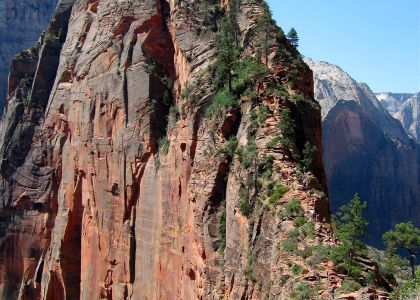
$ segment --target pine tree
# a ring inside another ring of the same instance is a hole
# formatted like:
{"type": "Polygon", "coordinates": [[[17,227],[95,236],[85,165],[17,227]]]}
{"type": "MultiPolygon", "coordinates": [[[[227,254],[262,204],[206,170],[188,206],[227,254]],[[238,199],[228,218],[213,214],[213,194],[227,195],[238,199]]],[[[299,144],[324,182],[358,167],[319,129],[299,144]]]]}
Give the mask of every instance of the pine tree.
{"type": "Polygon", "coordinates": [[[237,15],[239,8],[240,0],[230,1],[230,7],[227,15],[222,19],[219,33],[216,35],[217,57],[215,66],[216,76],[215,81],[217,89],[223,89],[227,83],[229,92],[232,93],[233,71],[238,62],[239,54],[239,26],[237,22],[237,15]]]}
{"type": "Polygon", "coordinates": [[[280,119],[278,125],[277,123],[277,127],[281,130],[282,134],[282,138],[280,140],[284,146],[288,148],[289,149],[293,148],[293,147],[295,143],[295,122],[292,117],[290,109],[286,108],[287,109],[282,110],[279,115],[280,119]]]}
{"type": "Polygon", "coordinates": [[[289,32],[288,31],[287,37],[289,41],[293,47],[298,48],[299,42],[299,38],[297,33],[295,29],[292,27],[289,32]]]}
{"type": "Polygon", "coordinates": [[[272,19],[271,14],[268,7],[264,10],[263,14],[256,19],[256,29],[257,33],[258,33],[256,37],[258,41],[262,44],[264,50],[265,58],[265,65],[268,66],[268,60],[270,43],[270,36],[272,23],[272,19]]]}
{"type": "Polygon", "coordinates": [[[367,203],[360,200],[358,194],[355,194],[352,200],[346,205],[342,206],[337,214],[333,219],[333,225],[335,233],[340,242],[339,245],[332,249],[332,257],[335,262],[340,264],[352,276],[357,277],[360,270],[354,259],[356,256],[360,255],[365,248],[365,246],[360,239],[367,236],[367,226],[368,224],[364,217],[364,212],[367,207],[367,203]]]}
{"type": "Polygon", "coordinates": [[[416,277],[415,276],[415,272],[416,256],[420,254],[420,229],[415,227],[411,222],[406,223],[402,223],[398,224],[391,230],[387,232],[383,235],[383,240],[387,248],[387,254],[390,256],[400,256],[399,251],[403,251],[407,254],[407,258],[409,262],[411,273],[412,278],[416,277]]]}

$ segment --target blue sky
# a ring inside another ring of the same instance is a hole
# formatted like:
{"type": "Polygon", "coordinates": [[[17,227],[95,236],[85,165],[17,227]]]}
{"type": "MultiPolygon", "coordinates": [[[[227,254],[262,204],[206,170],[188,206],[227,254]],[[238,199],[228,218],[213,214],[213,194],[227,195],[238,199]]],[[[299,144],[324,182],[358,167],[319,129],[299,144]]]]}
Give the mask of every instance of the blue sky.
{"type": "Polygon", "coordinates": [[[287,33],[292,26],[296,29],[300,38],[299,51],[306,56],[318,60],[322,60],[339,65],[355,79],[360,82],[366,82],[374,92],[408,92],[412,93],[420,91],[420,0],[268,0],[274,17],[278,24],[287,33]]]}

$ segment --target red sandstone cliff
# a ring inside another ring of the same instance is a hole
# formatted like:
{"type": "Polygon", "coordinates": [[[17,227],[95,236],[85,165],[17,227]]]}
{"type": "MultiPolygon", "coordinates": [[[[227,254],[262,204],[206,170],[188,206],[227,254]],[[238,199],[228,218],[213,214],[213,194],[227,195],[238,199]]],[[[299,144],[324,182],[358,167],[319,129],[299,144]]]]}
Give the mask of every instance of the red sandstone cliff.
{"type": "MultiPolygon", "coordinates": [[[[215,44],[211,25],[201,27],[202,15],[196,1],[122,0],[62,0],[48,29],[35,52],[23,51],[13,61],[9,82],[9,96],[1,128],[0,285],[0,295],[6,299],[263,299],[280,299],[300,280],[313,281],[316,277],[327,291],[330,278],[325,270],[316,276],[304,259],[284,251],[279,245],[294,223],[277,216],[283,205],[295,197],[300,201],[307,215],[314,204],[320,220],[329,217],[327,199],[318,191],[326,188],[321,158],[321,118],[319,108],[313,98],[312,74],[278,29],[273,32],[269,74],[254,83],[254,97],[242,96],[238,107],[226,108],[212,115],[205,114],[214,97],[209,66],[214,62],[215,44]],[[296,153],[301,152],[307,140],[318,149],[311,172],[302,173],[291,154],[278,147],[266,147],[277,134],[280,112],[289,107],[295,124],[296,153]],[[237,154],[232,157],[226,152],[230,137],[237,137],[239,149],[253,153],[252,164],[246,166],[237,154]],[[290,189],[285,195],[268,201],[264,191],[280,183],[290,189]],[[250,214],[246,216],[239,210],[243,197],[255,197],[250,214]],[[300,277],[292,276],[291,267],[297,263],[302,264],[304,271],[300,277]],[[290,54],[289,58],[273,59],[280,46],[290,54]],[[253,115],[265,109],[267,117],[256,124],[253,115]],[[289,87],[282,93],[270,93],[278,85],[289,87]],[[297,74],[293,84],[287,75],[291,70],[297,74]],[[171,112],[170,105],[179,111],[179,118],[171,112]],[[297,101],[293,96],[300,93],[305,99],[297,101]]],[[[255,45],[249,37],[255,18],[264,9],[259,0],[242,2],[238,20],[241,31],[240,41],[245,53],[255,54],[255,45]]],[[[299,249],[318,242],[315,236],[299,241],[299,249]]],[[[324,233],[317,224],[321,241],[324,233]]],[[[214,12],[216,29],[218,10],[214,12]]]]}

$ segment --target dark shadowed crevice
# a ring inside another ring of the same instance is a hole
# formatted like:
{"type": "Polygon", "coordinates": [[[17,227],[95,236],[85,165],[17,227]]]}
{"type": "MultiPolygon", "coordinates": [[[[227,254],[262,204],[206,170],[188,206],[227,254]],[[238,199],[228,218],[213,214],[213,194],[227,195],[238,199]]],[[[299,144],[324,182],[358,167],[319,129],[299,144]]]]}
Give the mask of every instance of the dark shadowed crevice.
{"type": "Polygon", "coordinates": [[[80,296],[81,268],[81,247],[82,225],[83,214],[82,197],[82,181],[85,179],[86,175],[83,171],[79,171],[76,175],[75,190],[73,196],[73,207],[70,208],[65,233],[63,239],[61,251],[61,264],[62,273],[65,289],[65,294],[68,299],[78,299],[80,296]]]}

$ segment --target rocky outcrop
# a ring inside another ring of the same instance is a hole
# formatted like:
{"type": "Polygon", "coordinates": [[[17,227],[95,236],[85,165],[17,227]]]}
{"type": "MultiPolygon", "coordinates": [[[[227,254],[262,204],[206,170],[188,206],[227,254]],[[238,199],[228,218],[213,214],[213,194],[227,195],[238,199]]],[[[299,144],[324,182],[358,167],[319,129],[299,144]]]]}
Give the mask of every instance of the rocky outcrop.
{"type": "Polygon", "coordinates": [[[44,0],[40,1],[24,0],[19,1],[7,0],[0,1],[0,112],[3,111],[3,103],[7,93],[7,77],[11,61],[16,53],[25,49],[29,48],[35,44],[40,34],[46,27],[51,17],[58,0],[44,0]]]}
{"type": "MultiPolygon", "coordinates": [[[[35,47],[16,56],[12,63],[5,114],[1,124],[0,294],[3,299],[196,299],[252,299],[281,297],[293,287],[290,259],[284,260],[285,253],[279,245],[293,221],[280,219],[278,213],[284,203],[296,197],[309,215],[309,209],[316,209],[320,219],[329,219],[328,203],[324,196],[309,192],[326,188],[321,156],[321,128],[319,108],[313,99],[312,74],[279,30],[270,37],[269,73],[252,83],[249,91],[236,99],[237,105],[221,108],[212,114],[206,113],[214,98],[211,68],[215,55],[214,33],[226,8],[212,2],[203,6],[194,1],[132,1],[61,0],[46,32],[35,47]],[[265,146],[278,132],[279,116],[288,107],[295,124],[293,134],[296,141],[292,153],[279,145],[265,146]],[[311,169],[302,175],[296,162],[306,142],[318,147],[311,169]],[[274,194],[267,200],[280,184],[287,186],[287,194],[274,194]],[[300,94],[305,99],[296,103],[291,96],[300,94]],[[268,92],[283,85],[283,94],[268,92]],[[289,70],[297,70],[293,80],[286,75],[289,70]],[[227,151],[237,144],[239,151],[227,151]]],[[[238,19],[243,55],[255,55],[258,46],[250,39],[256,18],[265,9],[258,0],[242,3],[238,19]]],[[[304,242],[316,243],[316,238],[304,242]]]]}
{"type": "Polygon", "coordinates": [[[326,169],[332,212],[351,199],[355,193],[359,193],[361,198],[368,202],[367,216],[371,236],[369,242],[377,246],[381,246],[381,235],[398,222],[412,221],[419,227],[420,197],[419,171],[420,171],[419,148],[406,134],[400,123],[391,116],[380,104],[367,85],[357,83],[347,74],[338,67],[324,62],[315,62],[311,60],[306,61],[314,72],[315,90],[315,98],[321,103],[323,119],[323,130],[324,164],[326,169]]]}
{"type": "Polygon", "coordinates": [[[264,44],[257,36],[256,19],[268,9],[261,1],[243,1],[238,12],[235,40],[241,47],[240,72],[235,72],[234,97],[217,89],[213,83],[216,49],[215,35],[227,10],[235,8],[227,1],[217,2],[138,0],[61,0],[46,32],[32,50],[20,52],[12,62],[5,113],[0,126],[1,197],[0,216],[0,296],[6,299],[283,299],[299,286],[327,297],[329,288],[339,288],[345,276],[338,273],[327,258],[311,257],[316,248],[331,246],[334,241],[329,223],[329,206],[325,193],[326,181],[322,162],[321,119],[319,106],[313,97],[313,80],[311,71],[273,22],[266,24],[264,44]]]}
{"type": "Polygon", "coordinates": [[[420,93],[414,94],[399,94],[385,93],[381,93],[376,95],[380,102],[390,113],[393,117],[400,121],[407,134],[418,143],[420,143],[420,93]]]}

